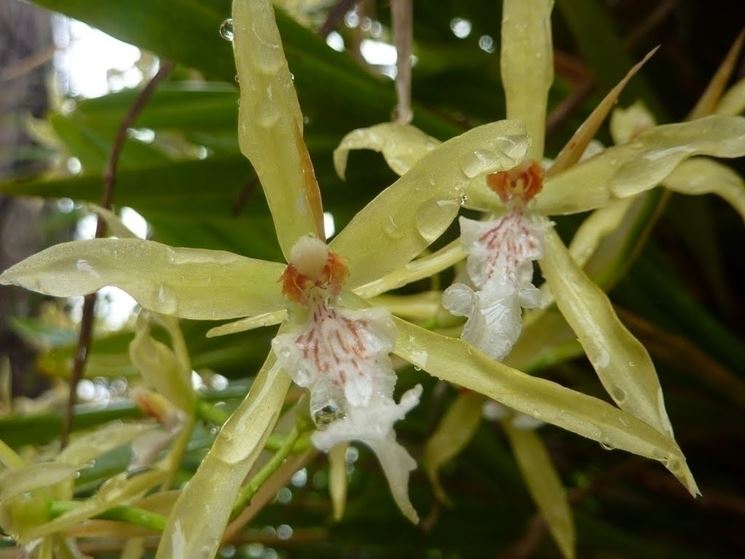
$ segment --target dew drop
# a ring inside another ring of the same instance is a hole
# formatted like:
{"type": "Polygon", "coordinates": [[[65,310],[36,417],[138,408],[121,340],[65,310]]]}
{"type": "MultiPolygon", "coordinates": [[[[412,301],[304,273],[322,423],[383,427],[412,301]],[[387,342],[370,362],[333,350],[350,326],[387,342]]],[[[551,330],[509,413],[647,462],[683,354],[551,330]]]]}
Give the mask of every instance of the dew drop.
{"type": "Polygon", "coordinates": [[[618,404],[624,403],[627,397],[627,394],[625,390],[619,387],[612,387],[610,392],[612,397],[618,404]]]}
{"type": "Polygon", "coordinates": [[[458,201],[460,206],[462,207],[466,205],[469,199],[468,195],[465,191],[461,191],[459,192],[458,201]]]}
{"type": "Polygon", "coordinates": [[[157,286],[155,294],[155,306],[158,312],[165,314],[172,314],[176,312],[177,308],[177,298],[175,292],[166,283],[162,283],[157,286]]]}
{"type": "Polygon", "coordinates": [[[427,243],[430,243],[437,239],[458,214],[460,207],[456,201],[446,200],[431,199],[420,206],[415,215],[415,225],[418,232],[427,243]]]}
{"type": "Polygon", "coordinates": [[[345,415],[343,409],[333,402],[329,401],[319,409],[312,411],[312,417],[314,422],[319,429],[323,429],[332,423],[340,419],[344,418],[345,415]]]}
{"type": "Polygon", "coordinates": [[[383,228],[386,235],[393,239],[397,239],[403,237],[403,233],[396,223],[393,217],[389,216],[387,221],[383,228]]]}
{"type": "Polygon", "coordinates": [[[610,451],[615,449],[615,448],[611,443],[609,439],[606,438],[602,438],[600,442],[600,446],[605,450],[610,451]]]}
{"type": "Polygon", "coordinates": [[[268,128],[274,125],[280,119],[280,113],[276,105],[269,96],[269,98],[265,97],[259,102],[256,113],[256,121],[260,126],[268,128]]]}
{"type": "Polygon", "coordinates": [[[464,158],[461,166],[461,170],[467,178],[473,178],[494,168],[499,161],[494,152],[479,149],[472,152],[465,157],[464,158]]]}
{"type": "Polygon", "coordinates": [[[219,28],[220,35],[224,40],[233,42],[234,37],[234,31],[233,22],[232,18],[226,18],[221,24],[219,28]]]}

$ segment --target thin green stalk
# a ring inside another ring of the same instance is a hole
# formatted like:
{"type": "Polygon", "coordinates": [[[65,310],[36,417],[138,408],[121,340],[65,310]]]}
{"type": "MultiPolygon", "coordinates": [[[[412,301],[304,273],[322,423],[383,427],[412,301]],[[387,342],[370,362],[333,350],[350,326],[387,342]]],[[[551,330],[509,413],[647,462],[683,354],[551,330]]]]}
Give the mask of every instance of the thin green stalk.
{"type": "MultiPolygon", "coordinates": [[[[144,527],[156,531],[162,531],[165,526],[166,521],[166,517],[139,507],[129,506],[115,506],[94,517],[100,519],[116,520],[144,527]]],[[[52,501],[49,505],[49,513],[52,518],[55,518],[78,507],[80,503],[75,501],[52,501]]]]}
{"type": "Polygon", "coordinates": [[[180,432],[171,449],[169,459],[169,469],[161,488],[162,492],[168,490],[173,484],[176,474],[177,474],[188,445],[196,420],[194,412],[185,422],[180,432]]]}
{"type": "Polygon", "coordinates": [[[300,436],[300,431],[296,425],[287,435],[280,447],[272,457],[248,483],[242,488],[233,508],[232,518],[245,508],[258,490],[266,481],[282,464],[287,457],[292,451],[300,436]]]}

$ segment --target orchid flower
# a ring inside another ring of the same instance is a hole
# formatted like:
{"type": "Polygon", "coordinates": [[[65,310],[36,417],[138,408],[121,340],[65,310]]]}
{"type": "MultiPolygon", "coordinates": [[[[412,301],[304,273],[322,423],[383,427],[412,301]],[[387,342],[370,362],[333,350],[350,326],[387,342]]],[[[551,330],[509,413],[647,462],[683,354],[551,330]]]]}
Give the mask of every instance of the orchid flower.
{"type": "MultiPolygon", "coordinates": [[[[673,436],[656,372],[647,352],[618,319],[606,295],[590,280],[554,230],[548,216],[578,213],[605,207],[654,188],[686,160],[694,156],[737,157],[745,155],[745,118],[734,116],[715,115],[693,121],[652,127],[637,134],[633,141],[606,149],[581,161],[581,155],[638,65],[609,93],[552,164],[542,167],[547,93],[553,78],[550,16],[553,3],[549,0],[507,0],[503,6],[501,66],[509,118],[524,121],[531,144],[530,152],[510,169],[473,177],[464,193],[463,205],[499,216],[485,221],[461,220],[460,246],[452,244],[409,267],[380,281],[379,286],[391,289],[428,276],[467,257],[467,282],[458,282],[445,291],[443,305],[454,313],[469,317],[461,336],[494,358],[505,358],[522,331],[522,308],[537,308],[543,301],[532,284],[532,262],[539,261],[549,292],[578,338],[611,398],[621,407],[669,436],[673,436]]],[[[402,172],[434,149],[438,142],[408,126],[388,124],[354,131],[343,140],[334,156],[338,172],[343,172],[349,149],[368,148],[381,151],[394,172],[402,172]]],[[[490,164],[490,153],[477,151],[462,171],[468,175],[490,164]]]]}
{"type": "MultiPolygon", "coordinates": [[[[375,307],[370,299],[442,261],[435,255],[414,260],[448,228],[467,199],[476,199],[488,175],[513,170],[530,157],[529,148],[535,151],[538,135],[530,145],[524,130],[534,134],[534,122],[501,121],[481,126],[439,145],[426,139],[423,150],[408,153],[407,173],[363,208],[329,244],[324,241],[321,197],[302,134],[303,120],[269,0],[235,0],[233,7],[234,48],[241,87],[239,138],[242,151],[251,161],[264,189],[286,263],[263,261],[225,252],[171,247],[156,242],[134,239],[103,239],[63,243],[31,257],[2,273],[0,283],[19,285],[54,296],[82,295],[110,284],[124,289],[148,310],[182,318],[237,321],[213,329],[212,336],[282,323],[265,363],[253,381],[250,392],[222,428],[204,459],[173,507],[156,557],[209,557],[215,555],[237,491],[258,458],[279,417],[291,380],[311,391],[311,412],[316,428],[311,440],[323,451],[350,440],[362,441],[377,454],[399,507],[412,521],[417,516],[408,498],[407,483],[414,460],[396,440],[393,425],[418,403],[420,391],[415,387],[395,401],[393,391],[396,379],[389,357],[390,352],[433,375],[496,400],[511,409],[606,444],[662,462],[694,492],[695,486],[686,469],[684,456],[669,433],[623,409],[502,364],[462,340],[430,332],[375,307]],[[195,508],[206,509],[206,514],[193,515],[195,508]]],[[[647,155],[680,143],[649,141],[624,159],[633,162],[640,151],[647,155]]],[[[551,240],[552,230],[545,228],[544,253],[564,248],[551,240]]],[[[719,131],[697,151],[713,151],[719,144],[719,131]]],[[[587,200],[564,187],[567,199],[586,204],[587,200]]],[[[462,259],[462,248],[452,250],[462,259]]]]}

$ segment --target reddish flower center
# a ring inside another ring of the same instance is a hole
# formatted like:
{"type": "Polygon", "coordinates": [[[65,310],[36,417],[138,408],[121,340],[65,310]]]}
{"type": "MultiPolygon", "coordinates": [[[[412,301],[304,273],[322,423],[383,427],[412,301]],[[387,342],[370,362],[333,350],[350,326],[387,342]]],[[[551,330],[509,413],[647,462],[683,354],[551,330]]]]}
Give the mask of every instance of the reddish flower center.
{"type": "Polygon", "coordinates": [[[544,171],[540,165],[532,160],[528,160],[510,170],[487,174],[487,184],[500,198],[504,204],[519,202],[524,204],[530,201],[534,196],[540,192],[543,186],[544,171]]]}
{"type": "Polygon", "coordinates": [[[325,292],[334,297],[339,296],[342,286],[348,275],[348,269],[339,255],[327,250],[327,256],[319,271],[313,270],[304,273],[299,270],[299,266],[291,261],[280,277],[282,284],[282,291],[285,296],[296,303],[307,305],[311,291],[315,288],[325,292]]]}

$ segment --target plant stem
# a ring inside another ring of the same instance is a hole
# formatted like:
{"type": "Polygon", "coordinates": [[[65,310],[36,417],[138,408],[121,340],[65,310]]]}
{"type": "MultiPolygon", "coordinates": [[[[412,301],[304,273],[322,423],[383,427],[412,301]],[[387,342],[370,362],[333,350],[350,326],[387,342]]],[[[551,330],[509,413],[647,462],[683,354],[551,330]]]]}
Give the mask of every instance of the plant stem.
{"type": "MultiPolygon", "coordinates": [[[[94,517],[100,519],[116,520],[144,527],[156,531],[162,531],[166,523],[166,517],[139,507],[127,506],[115,506],[94,517]]],[[[55,518],[78,507],[79,503],[75,501],[52,501],[49,505],[49,512],[52,517],[55,518]]]]}
{"type": "Polygon", "coordinates": [[[295,426],[287,435],[280,447],[272,457],[246,485],[242,488],[238,497],[233,507],[232,516],[237,515],[247,505],[258,490],[263,484],[282,464],[293,449],[300,436],[300,430],[295,426]]]}

